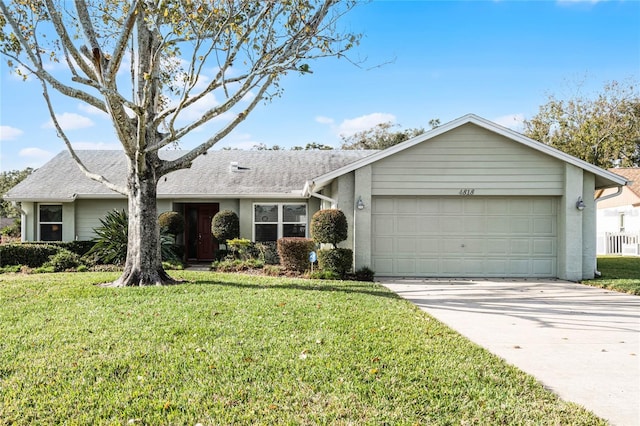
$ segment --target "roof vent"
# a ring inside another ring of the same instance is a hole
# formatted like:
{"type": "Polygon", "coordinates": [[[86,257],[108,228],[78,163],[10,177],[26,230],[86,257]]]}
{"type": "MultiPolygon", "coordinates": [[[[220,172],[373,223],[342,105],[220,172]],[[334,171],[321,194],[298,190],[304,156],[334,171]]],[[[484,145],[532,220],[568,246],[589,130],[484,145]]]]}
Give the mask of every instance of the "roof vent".
{"type": "Polygon", "coordinates": [[[246,167],[239,166],[238,162],[234,161],[230,162],[230,167],[232,172],[237,172],[246,170],[250,170],[250,168],[246,167]]]}

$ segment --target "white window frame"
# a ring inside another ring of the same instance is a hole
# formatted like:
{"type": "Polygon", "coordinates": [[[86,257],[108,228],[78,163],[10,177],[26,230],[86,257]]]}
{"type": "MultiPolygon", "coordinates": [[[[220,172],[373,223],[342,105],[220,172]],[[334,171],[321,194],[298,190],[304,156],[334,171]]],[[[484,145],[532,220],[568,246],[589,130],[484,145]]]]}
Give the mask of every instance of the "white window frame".
{"type": "Polygon", "coordinates": [[[37,236],[37,241],[42,241],[41,229],[41,225],[60,225],[61,229],[61,236],[60,240],[51,240],[54,241],[62,241],[63,239],[64,220],[63,213],[64,215],[63,207],[62,203],[39,203],[37,209],[38,213],[37,236]],[[41,206],[60,206],[61,210],[61,221],[57,222],[41,222],[41,206]]]}
{"type": "Polygon", "coordinates": [[[270,225],[277,224],[277,236],[276,240],[283,237],[283,233],[284,225],[305,225],[305,237],[308,237],[309,233],[309,210],[308,203],[302,202],[270,202],[266,201],[264,202],[254,202],[252,208],[252,241],[256,241],[256,225],[270,225]],[[255,211],[258,205],[276,205],[278,215],[277,222],[256,222],[255,211]],[[284,206],[305,206],[305,217],[304,221],[294,222],[284,222],[284,206]]]}

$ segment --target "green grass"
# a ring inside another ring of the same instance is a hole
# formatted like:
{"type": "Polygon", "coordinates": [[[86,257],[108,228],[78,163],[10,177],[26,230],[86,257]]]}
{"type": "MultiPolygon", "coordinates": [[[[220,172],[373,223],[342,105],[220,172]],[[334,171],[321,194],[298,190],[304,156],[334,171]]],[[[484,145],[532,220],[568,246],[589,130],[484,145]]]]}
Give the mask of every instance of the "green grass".
{"type": "Polygon", "coordinates": [[[93,286],[116,278],[115,273],[0,274],[0,424],[185,424],[436,424],[449,425],[472,424],[589,425],[605,423],[588,411],[559,399],[532,378],[472,343],[375,283],[314,281],[175,270],[172,275],[192,281],[188,284],[164,287],[113,289],[93,286]]]}
{"type": "Polygon", "coordinates": [[[597,260],[598,268],[602,275],[598,278],[593,280],[584,281],[584,283],[593,286],[636,295],[640,295],[640,257],[604,256],[599,256],[597,260]]]}

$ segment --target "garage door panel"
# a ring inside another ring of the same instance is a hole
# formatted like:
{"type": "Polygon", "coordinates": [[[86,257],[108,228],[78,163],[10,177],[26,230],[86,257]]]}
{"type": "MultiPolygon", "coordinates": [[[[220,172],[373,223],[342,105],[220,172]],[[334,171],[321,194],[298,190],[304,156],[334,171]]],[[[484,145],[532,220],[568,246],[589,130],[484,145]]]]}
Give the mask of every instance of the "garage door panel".
{"type": "Polygon", "coordinates": [[[379,275],[383,276],[387,276],[396,275],[393,266],[393,259],[391,258],[374,257],[372,261],[373,270],[379,275]]]}
{"type": "Polygon", "coordinates": [[[419,255],[432,254],[436,254],[441,251],[440,246],[440,240],[435,238],[420,238],[417,243],[418,247],[417,254],[419,255]]]}
{"type": "Polygon", "coordinates": [[[494,217],[488,216],[486,219],[486,224],[487,224],[486,228],[487,234],[492,235],[509,235],[509,227],[507,222],[505,222],[505,218],[501,217],[494,217]]]}
{"type": "Polygon", "coordinates": [[[511,217],[507,219],[509,223],[509,230],[511,234],[527,234],[527,235],[531,233],[530,219],[528,218],[511,217]]]}
{"type": "Polygon", "coordinates": [[[374,197],[372,209],[373,214],[372,265],[378,275],[414,276],[473,277],[489,276],[498,277],[556,277],[557,249],[557,200],[552,197],[529,198],[521,197],[389,197],[374,197]]]}
{"type": "Polygon", "coordinates": [[[538,235],[541,234],[555,235],[555,223],[552,219],[547,217],[541,218],[533,218],[533,232],[538,235]]]}
{"type": "Polygon", "coordinates": [[[491,238],[486,240],[486,249],[488,253],[495,255],[501,255],[503,256],[509,254],[509,247],[510,239],[499,239],[491,238]]]}
{"type": "Polygon", "coordinates": [[[417,237],[404,237],[400,236],[395,239],[394,251],[400,254],[409,254],[412,256],[414,256],[417,250],[417,237]]]}
{"type": "Polygon", "coordinates": [[[551,276],[554,274],[555,258],[549,258],[547,259],[532,259],[532,276],[551,276]]]}
{"type": "Polygon", "coordinates": [[[393,253],[394,249],[394,238],[390,237],[374,237],[373,242],[373,252],[383,256],[393,253]]]}
{"type": "Polygon", "coordinates": [[[459,233],[464,225],[462,217],[454,216],[450,216],[446,217],[441,217],[439,221],[440,227],[440,231],[446,233],[451,233],[455,234],[459,233]]]}
{"type": "Polygon", "coordinates": [[[536,239],[532,241],[533,245],[532,253],[535,255],[540,255],[554,257],[556,256],[556,248],[555,239],[549,238],[547,239],[536,239]]]}
{"type": "Polygon", "coordinates": [[[384,213],[393,214],[394,212],[394,200],[391,198],[377,198],[375,203],[373,203],[372,214],[380,214],[384,213]]]}
{"type": "Polygon", "coordinates": [[[401,234],[416,235],[419,229],[418,222],[419,224],[420,219],[414,216],[407,216],[402,218],[402,220],[397,220],[397,229],[396,227],[397,234],[401,234]]]}
{"type": "Polygon", "coordinates": [[[510,239],[510,253],[518,255],[524,255],[528,254],[531,250],[531,245],[529,239],[510,239]]]}
{"type": "Polygon", "coordinates": [[[402,275],[413,276],[417,274],[416,265],[416,260],[414,259],[400,258],[395,260],[395,268],[401,276],[402,275]]]}

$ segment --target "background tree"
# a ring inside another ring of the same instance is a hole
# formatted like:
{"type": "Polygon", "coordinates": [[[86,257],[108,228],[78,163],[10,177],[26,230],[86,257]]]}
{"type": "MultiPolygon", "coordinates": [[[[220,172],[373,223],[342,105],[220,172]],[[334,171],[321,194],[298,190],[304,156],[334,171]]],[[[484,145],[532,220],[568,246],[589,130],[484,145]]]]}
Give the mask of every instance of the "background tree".
{"type": "Polygon", "coordinates": [[[280,80],[288,72],[310,73],[309,61],[318,57],[341,56],[358,42],[359,36],[339,33],[335,27],[337,20],[355,5],[356,1],[314,0],[269,1],[241,0],[74,0],[0,0],[0,52],[6,56],[9,66],[40,81],[44,98],[56,130],[65,143],[73,158],[86,175],[128,198],[128,250],[123,274],[112,285],[152,285],[174,282],[161,265],[155,186],[162,176],[177,170],[190,167],[193,161],[230,133],[259,104],[281,94],[280,80]],[[108,114],[127,158],[128,172],[125,183],[111,182],[95,170],[88,170],[73,150],[72,143],[58,123],[50,94],[52,90],[81,101],[108,114]],[[179,142],[181,138],[214,119],[231,114],[231,118],[200,144],[172,161],[161,159],[158,150],[179,142]],[[184,125],[184,112],[211,96],[220,102],[184,125]],[[63,76],[51,73],[48,66],[51,61],[66,65],[68,72],[63,76]]]}
{"type": "Polygon", "coordinates": [[[384,122],[375,126],[370,129],[358,132],[350,136],[341,136],[342,141],[341,145],[341,149],[348,150],[380,150],[388,148],[424,133],[426,131],[422,128],[418,128],[394,131],[393,128],[399,126],[390,122],[384,122]]]}
{"type": "Polygon", "coordinates": [[[27,168],[23,170],[13,170],[0,173],[0,213],[0,217],[6,217],[10,218],[19,217],[19,212],[12,206],[10,202],[3,200],[1,197],[5,194],[12,188],[19,183],[34,171],[32,168],[27,168]]]}
{"type": "Polygon", "coordinates": [[[550,95],[548,102],[540,107],[539,112],[531,119],[524,122],[526,136],[542,142],[597,166],[607,168],[617,165],[627,167],[640,165],[640,97],[636,86],[632,84],[627,85],[614,82],[605,85],[601,93],[594,98],[579,95],[563,101],[550,95]]]}

